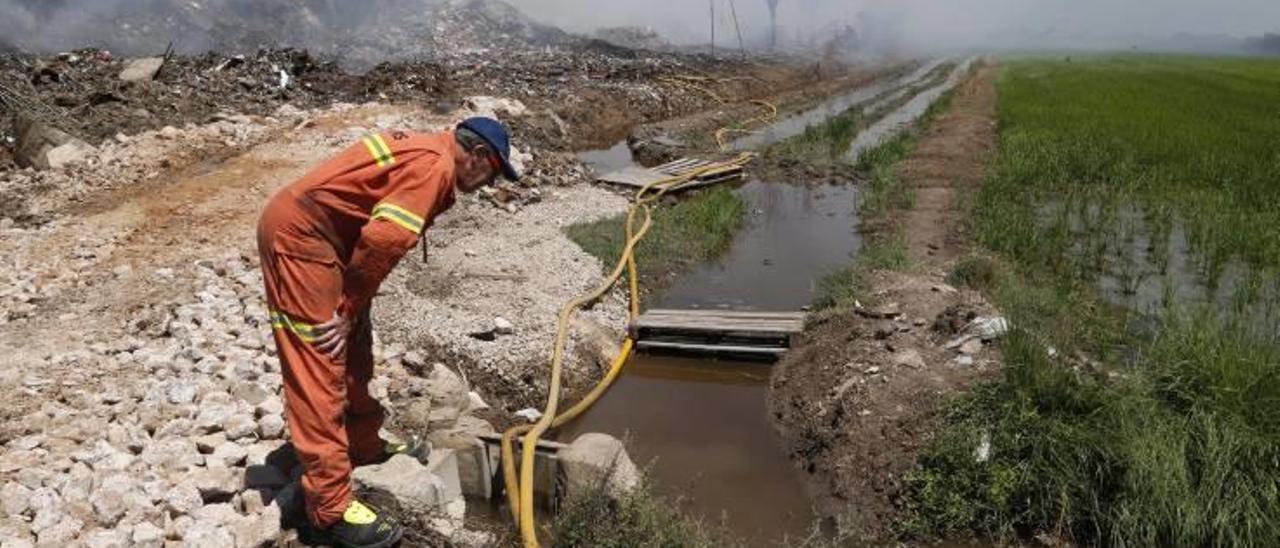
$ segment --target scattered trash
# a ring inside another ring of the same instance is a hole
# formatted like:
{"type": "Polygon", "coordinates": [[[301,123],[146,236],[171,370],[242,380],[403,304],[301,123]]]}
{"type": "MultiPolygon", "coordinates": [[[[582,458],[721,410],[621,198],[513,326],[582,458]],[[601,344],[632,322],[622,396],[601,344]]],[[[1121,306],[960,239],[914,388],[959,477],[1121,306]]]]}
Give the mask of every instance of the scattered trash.
{"type": "Polygon", "coordinates": [[[162,57],[148,57],[146,58],[134,59],[126,64],[124,69],[119,75],[119,79],[126,82],[150,81],[155,78],[167,60],[162,57]]]}
{"type": "Polygon", "coordinates": [[[290,74],[286,71],[277,67],[273,66],[279,76],[278,90],[279,89],[283,90],[288,88],[292,78],[290,74]]]}
{"type": "MultiPolygon", "coordinates": [[[[951,349],[960,349],[964,352],[964,346],[972,341],[984,342],[997,339],[1005,335],[1009,329],[1009,322],[1003,317],[987,317],[979,316],[970,322],[965,328],[963,334],[946,343],[944,348],[951,349]]],[[[972,350],[974,346],[967,347],[972,350]]]]}
{"type": "Polygon", "coordinates": [[[488,96],[473,96],[467,98],[463,101],[464,106],[478,114],[501,117],[512,116],[522,116],[527,113],[527,108],[520,100],[488,96]]]}
{"type": "Polygon", "coordinates": [[[494,333],[501,335],[509,335],[515,333],[515,326],[508,320],[498,316],[494,321],[494,327],[493,329],[494,333]]]}
{"type": "Polygon", "coordinates": [[[245,55],[236,55],[231,57],[230,57],[225,60],[212,69],[212,72],[220,72],[227,69],[237,67],[245,63],[245,55]]]}
{"type": "Polygon", "coordinates": [[[984,463],[990,459],[991,449],[991,437],[989,431],[983,431],[980,438],[978,446],[975,449],[974,454],[975,462],[984,463]]]}
{"type": "Polygon", "coordinates": [[[960,345],[959,350],[960,354],[971,355],[976,354],[982,350],[983,346],[981,339],[974,338],[976,339],[971,339],[960,345]]]}
{"type": "Polygon", "coordinates": [[[515,416],[525,419],[530,422],[537,422],[542,416],[542,412],[536,409],[530,408],[526,408],[514,413],[515,416]]]}
{"type": "Polygon", "coordinates": [[[1009,329],[1009,323],[1005,317],[991,317],[981,316],[974,319],[970,324],[967,329],[969,333],[978,337],[984,341],[988,341],[999,338],[1006,334],[1009,329]]]}

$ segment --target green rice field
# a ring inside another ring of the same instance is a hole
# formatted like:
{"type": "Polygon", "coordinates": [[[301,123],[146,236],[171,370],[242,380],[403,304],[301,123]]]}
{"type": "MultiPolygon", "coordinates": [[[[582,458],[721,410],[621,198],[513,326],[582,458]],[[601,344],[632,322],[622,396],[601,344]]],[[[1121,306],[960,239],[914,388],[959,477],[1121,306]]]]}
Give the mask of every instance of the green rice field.
{"type": "Polygon", "coordinates": [[[999,377],[948,405],[944,427],[907,480],[906,517],[899,528],[905,537],[978,536],[1009,540],[1045,536],[1085,545],[1124,546],[1280,546],[1280,341],[1276,314],[1280,268],[1280,60],[1128,55],[1004,60],[998,82],[999,152],[983,190],[973,200],[969,223],[982,250],[956,267],[952,281],[985,290],[1015,326],[1002,343],[1006,367],[999,377]],[[981,439],[991,440],[990,458],[974,457],[981,439]]]}

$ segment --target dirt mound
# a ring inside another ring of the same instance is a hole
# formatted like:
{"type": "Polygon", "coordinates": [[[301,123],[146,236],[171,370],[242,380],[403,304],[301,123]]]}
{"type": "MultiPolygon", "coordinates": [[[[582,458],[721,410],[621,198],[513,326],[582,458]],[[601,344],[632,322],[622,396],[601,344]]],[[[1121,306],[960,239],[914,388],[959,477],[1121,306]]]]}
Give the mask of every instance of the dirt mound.
{"type": "Polygon", "coordinates": [[[963,390],[996,366],[993,351],[979,349],[971,355],[943,347],[947,339],[929,327],[936,323],[945,323],[952,315],[968,316],[991,312],[977,293],[956,291],[933,277],[881,273],[875,278],[884,300],[902,304],[889,307],[902,312],[858,311],[831,314],[818,318],[803,335],[797,347],[776,367],[770,392],[770,411],[795,462],[802,467],[816,497],[815,504],[821,516],[858,526],[871,538],[884,534],[897,508],[900,476],[915,466],[915,456],[930,438],[937,408],[946,395],[963,390]]]}
{"type": "Polygon", "coordinates": [[[869,275],[867,295],[882,306],[824,314],[809,326],[796,347],[774,370],[770,395],[770,412],[795,462],[806,471],[820,513],[846,530],[876,540],[887,538],[900,505],[901,477],[916,466],[917,453],[930,441],[942,401],[997,371],[1001,361],[997,351],[980,338],[958,336],[972,330],[975,321],[998,316],[978,292],[954,289],[943,281],[968,244],[961,236],[962,192],[973,192],[985,173],[985,154],[993,144],[993,69],[987,66],[960,88],[951,106],[921,138],[911,155],[898,166],[901,175],[919,197],[913,209],[883,213],[882,229],[896,231],[906,241],[914,271],[874,271],[869,275]]]}

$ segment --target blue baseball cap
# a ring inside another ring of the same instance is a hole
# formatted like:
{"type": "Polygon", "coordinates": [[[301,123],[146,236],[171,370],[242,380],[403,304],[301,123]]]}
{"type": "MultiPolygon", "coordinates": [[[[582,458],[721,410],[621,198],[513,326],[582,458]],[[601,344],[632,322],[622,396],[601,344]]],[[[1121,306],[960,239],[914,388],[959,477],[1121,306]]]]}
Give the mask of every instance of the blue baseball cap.
{"type": "Polygon", "coordinates": [[[481,137],[498,156],[501,162],[502,174],[507,180],[514,181],[519,180],[519,175],[510,162],[510,140],[508,131],[502,123],[494,119],[486,117],[471,117],[458,124],[457,128],[465,128],[471,130],[481,137]]]}

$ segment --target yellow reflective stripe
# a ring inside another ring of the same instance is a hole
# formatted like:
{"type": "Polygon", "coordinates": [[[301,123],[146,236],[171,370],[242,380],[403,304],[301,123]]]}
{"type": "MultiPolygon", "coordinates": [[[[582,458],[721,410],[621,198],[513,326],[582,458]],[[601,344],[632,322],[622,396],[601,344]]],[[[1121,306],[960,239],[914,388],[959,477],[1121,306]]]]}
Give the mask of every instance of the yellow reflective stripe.
{"type": "Polygon", "coordinates": [[[359,525],[366,525],[374,523],[377,519],[377,515],[369,508],[356,500],[352,500],[344,513],[343,519],[348,523],[359,525]]]}
{"type": "Polygon", "coordinates": [[[304,342],[312,342],[316,338],[314,326],[299,322],[294,321],[284,314],[277,311],[270,311],[272,329],[285,329],[294,333],[304,342]]]}
{"type": "Polygon", "coordinates": [[[395,159],[393,154],[381,136],[375,133],[371,133],[364,136],[362,140],[375,160],[379,167],[385,167],[395,164],[395,159]]]}
{"type": "Polygon", "coordinates": [[[375,206],[372,212],[371,219],[384,219],[393,222],[410,231],[416,234],[420,233],[424,225],[424,219],[406,209],[394,204],[384,202],[375,206]]]}

